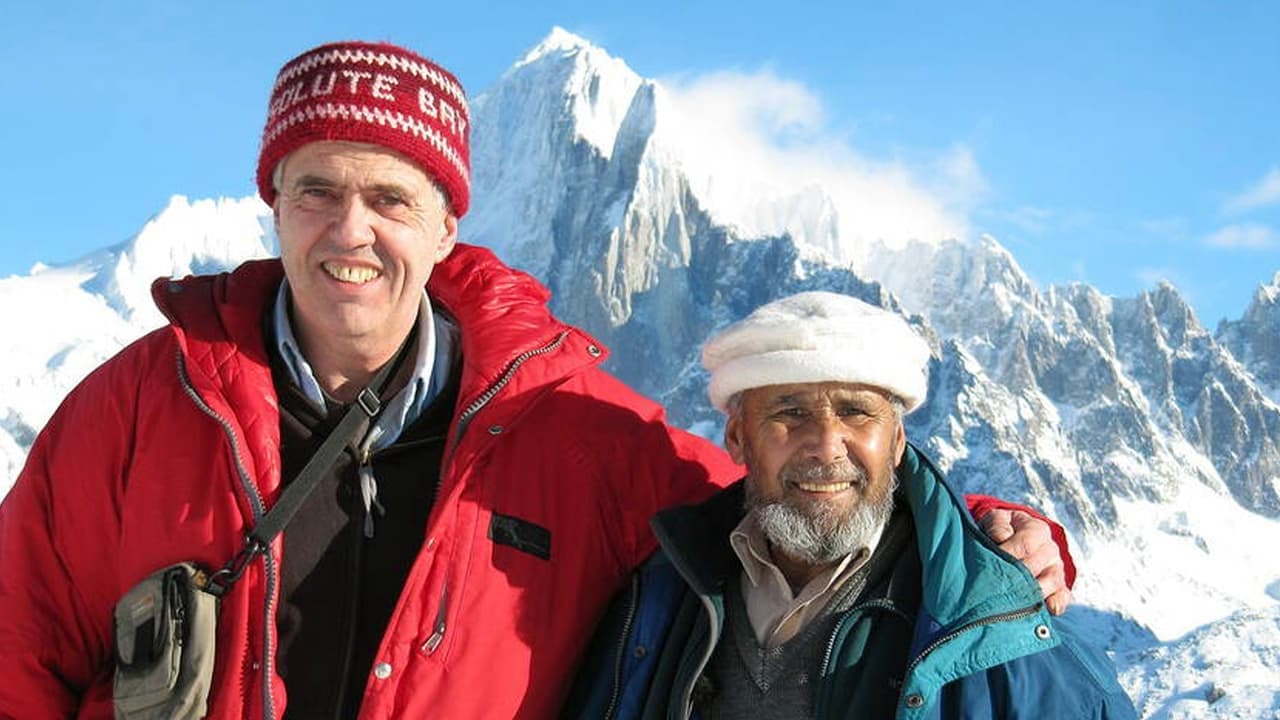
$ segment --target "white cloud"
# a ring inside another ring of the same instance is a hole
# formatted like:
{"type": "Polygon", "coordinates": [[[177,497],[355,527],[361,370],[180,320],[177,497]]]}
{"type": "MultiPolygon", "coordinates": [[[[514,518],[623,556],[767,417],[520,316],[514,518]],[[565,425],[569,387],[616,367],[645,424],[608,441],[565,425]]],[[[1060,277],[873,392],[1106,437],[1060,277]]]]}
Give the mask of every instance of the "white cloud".
{"type": "Polygon", "coordinates": [[[934,171],[930,177],[923,179],[931,192],[949,207],[960,209],[970,209],[976,206],[987,193],[989,187],[976,158],[970,148],[962,144],[957,143],[933,163],[934,171]]]}
{"type": "Polygon", "coordinates": [[[716,219],[736,226],[747,235],[790,233],[805,244],[831,250],[839,259],[856,262],[868,245],[878,240],[897,246],[910,239],[932,241],[968,235],[968,217],[988,188],[978,163],[969,149],[960,143],[912,165],[902,161],[874,161],[855,148],[848,137],[830,128],[821,98],[803,84],[764,70],[752,73],[718,72],[693,78],[663,81],[663,89],[672,113],[659,115],[659,135],[682,164],[694,192],[716,219]]]}
{"type": "Polygon", "coordinates": [[[1205,238],[1205,243],[1210,246],[1229,249],[1243,248],[1248,249],[1256,249],[1269,248],[1275,245],[1277,241],[1276,233],[1267,226],[1258,224],[1234,224],[1222,228],[1205,238]]]}
{"type": "Polygon", "coordinates": [[[1226,209],[1230,212],[1242,212],[1272,205],[1280,204],[1280,168],[1273,168],[1264,177],[1251,187],[1226,201],[1226,209]]]}

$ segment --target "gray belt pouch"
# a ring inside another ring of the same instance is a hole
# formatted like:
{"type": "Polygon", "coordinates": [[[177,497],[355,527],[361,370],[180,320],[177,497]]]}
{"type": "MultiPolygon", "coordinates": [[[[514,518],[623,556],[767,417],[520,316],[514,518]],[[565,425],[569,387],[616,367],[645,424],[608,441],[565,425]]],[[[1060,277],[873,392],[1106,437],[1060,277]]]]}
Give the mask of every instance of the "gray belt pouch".
{"type": "Polygon", "coordinates": [[[208,579],[205,573],[191,563],[179,563],[152,574],[129,591],[116,605],[114,614],[115,652],[114,706],[116,720],[192,720],[205,717],[215,655],[215,634],[218,599],[202,589],[208,579]]]}

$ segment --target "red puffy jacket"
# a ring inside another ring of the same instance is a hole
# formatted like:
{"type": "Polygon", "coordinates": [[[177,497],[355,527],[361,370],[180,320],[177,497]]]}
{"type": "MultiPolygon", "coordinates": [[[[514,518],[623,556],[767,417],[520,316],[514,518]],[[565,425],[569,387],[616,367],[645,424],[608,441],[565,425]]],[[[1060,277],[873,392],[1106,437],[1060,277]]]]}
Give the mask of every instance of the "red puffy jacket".
{"type": "MultiPolygon", "coordinates": [[[[664,424],[662,410],[598,368],[604,350],[586,334],[551,317],[545,306],[549,293],[535,280],[502,264],[487,250],[461,245],[433,272],[428,293],[459,322],[464,363],[459,401],[426,538],[382,641],[364,696],[361,718],[542,718],[554,716],[590,631],[613,591],[656,546],[646,523],[656,510],[673,504],[701,500],[741,473],[714,445],[664,424]],[[551,531],[549,560],[490,540],[493,514],[515,517],[551,531]]],[[[243,536],[280,492],[279,417],[260,323],[283,275],[278,261],[257,261],[228,274],[157,282],[152,291],[172,325],[146,335],[92,373],[71,393],[38,437],[18,481],[0,508],[0,718],[112,718],[112,606],[130,587],[157,569],[187,559],[218,568],[238,551],[243,536]]],[[[277,539],[270,554],[254,562],[221,604],[209,718],[282,718],[286,700],[274,663],[281,541],[277,539]]]]}

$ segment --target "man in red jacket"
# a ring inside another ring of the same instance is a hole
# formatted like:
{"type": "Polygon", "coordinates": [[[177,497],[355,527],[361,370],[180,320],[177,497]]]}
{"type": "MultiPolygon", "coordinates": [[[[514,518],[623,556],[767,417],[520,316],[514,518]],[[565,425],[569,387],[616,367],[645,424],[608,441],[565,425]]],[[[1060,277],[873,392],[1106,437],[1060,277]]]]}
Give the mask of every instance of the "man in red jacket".
{"type": "MultiPolygon", "coordinates": [[[[0,718],[111,718],[117,657],[148,657],[158,624],[113,622],[121,597],[163,568],[185,561],[222,574],[208,692],[196,711],[176,716],[162,688],[144,688],[154,717],[273,718],[349,717],[540,718],[554,715],[594,623],[612,592],[656,546],[646,523],[659,508],[701,500],[737,478],[741,470],[713,445],[665,424],[661,410],[598,368],[606,353],[591,337],[549,315],[545,288],[484,250],[457,243],[457,224],[469,201],[469,110],[461,87],[447,70],[401,47],[350,42],[313,48],[283,66],[272,92],[257,173],[259,192],[275,213],[281,259],[246,263],[229,274],[155,282],[152,294],[171,324],[140,339],[92,373],[71,393],[41,433],[0,517],[0,718]],[[381,411],[320,474],[285,531],[250,555],[244,542],[382,368],[391,380],[377,394],[381,411]]],[[[1064,566],[1045,523],[993,500],[976,499],[1004,528],[991,530],[1021,555],[1055,598],[1065,598],[1064,566]]]]}

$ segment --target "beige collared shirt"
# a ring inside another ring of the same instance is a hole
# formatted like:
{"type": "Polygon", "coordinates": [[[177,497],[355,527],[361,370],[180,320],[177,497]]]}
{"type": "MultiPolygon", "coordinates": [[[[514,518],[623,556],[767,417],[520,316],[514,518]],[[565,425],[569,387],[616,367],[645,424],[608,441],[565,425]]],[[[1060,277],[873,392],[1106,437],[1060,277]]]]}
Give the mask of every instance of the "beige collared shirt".
{"type": "Polygon", "coordinates": [[[750,622],[761,648],[774,648],[793,638],[812,620],[817,617],[837,590],[868,561],[879,537],[874,538],[870,545],[851,553],[809,581],[796,595],[785,577],[772,559],[767,540],[756,522],[754,513],[749,513],[730,534],[730,545],[742,564],[741,589],[750,622]]]}

